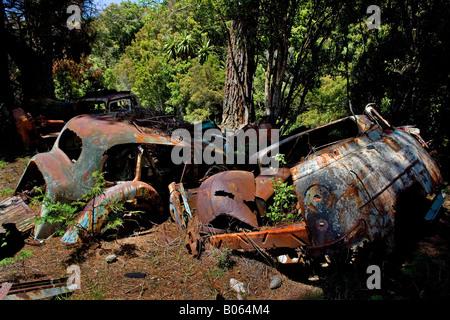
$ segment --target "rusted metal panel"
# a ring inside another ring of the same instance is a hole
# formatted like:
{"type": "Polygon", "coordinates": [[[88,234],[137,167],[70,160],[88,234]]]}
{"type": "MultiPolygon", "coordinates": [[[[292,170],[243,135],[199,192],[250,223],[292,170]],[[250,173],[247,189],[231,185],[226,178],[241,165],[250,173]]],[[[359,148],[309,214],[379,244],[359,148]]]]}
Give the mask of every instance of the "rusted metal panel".
{"type": "Polygon", "coordinates": [[[140,199],[148,201],[153,198],[158,206],[159,202],[159,195],[153,187],[143,182],[137,181],[129,181],[107,189],[102,195],[91,200],[86,206],[76,219],[73,226],[67,230],[61,241],[68,243],[74,243],[81,240],[80,236],[80,232],[90,232],[97,233],[99,232],[106,217],[111,210],[110,205],[119,202],[135,199],[140,199]]]}
{"type": "Polygon", "coordinates": [[[303,162],[291,169],[293,179],[299,204],[311,233],[313,245],[323,247],[334,242],[354,228],[358,221],[364,220],[367,226],[365,235],[358,240],[382,238],[392,234],[395,222],[395,205],[400,194],[416,182],[420,183],[426,193],[433,193],[442,182],[442,178],[436,165],[427,152],[410,134],[402,130],[383,132],[380,127],[373,126],[370,130],[355,138],[345,143],[335,145],[329,148],[326,153],[310,156],[303,162]]]}
{"type": "MultiPolygon", "coordinates": [[[[289,143],[303,136],[307,136],[312,133],[326,128],[328,127],[332,127],[349,120],[349,119],[355,122],[361,132],[370,132],[375,126],[375,130],[379,128],[376,124],[366,117],[367,116],[361,115],[363,116],[353,116],[347,117],[330,122],[331,123],[321,125],[311,129],[306,130],[296,134],[290,136],[276,143],[270,145],[256,153],[250,156],[250,163],[259,162],[272,151],[278,149],[281,145],[289,143]]],[[[300,159],[297,160],[300,161],[300,159]]]]}
{"type": "Polygon", "coordinates": [[[170,199],[170,213],[172,217],[179,227],[181,232],[184,233],[187,227],[187,221],[193,217],[191,210],[191,206],[186,192],[184,188],[182,183],[178,184],[173,182],[169,185],[170,199]]]}
{"type": "Polygon", "coordinates": [[[15,224],[17,229],[21,232],[25,232],[30,230],[34,227],[34,223],[33,219],[35,219],[36,215],[20,197],[14,196],[0,202],[0,233],[5,233],[6,231],[2,225],[4,224],[11,223],[15,224]]]}
{"type": "Polygon", "coordinates": [[[129,143],[147,143],[176,145],[177,143],[172,141],[169,137],[162,136],[162,133],[145,127],[137,127],[124,121],[117,121],[117,118],[113,115],[81,115],[74,118],[66,124],[65,129],[69,129],[75,132],[83,139],[87,139],[90,143],[82,146],[106,150],[115,145],[129,143]]]}
{"type": "Polygon", "coordinates": [[[274,194],[274,190],[272,186],[273,184],[273,178],[277,181],[284,182],[288,179],[291,174],[289,168],[279,168],[275,174],[271,175],[267,175],[261,174],[255,177],[255,181],[256,189],[255,196],[262,199],[266,201],[274,194]]]}
{"type": "Polygon", "coordinates": [[[44,299],[67,293],[74,291],[74,288],[70,286],[67,286],[67,276],[66,278],[62,278],[47,280],[42,280],[24,283],[13,284],[10,286],[7,294],[4,298],[4,300],[37,300],[44,299]]]}
{"type": "Polygon", "coordinates": [[[445,197],[443,192],[440,192],[434,199],[430,209],[427,213],[425,217],[425,220],[429,221],[433,221],[436,217],[444,202],[444,199],[445,197]]]}
{"type": "Polygon", "coordinates": [[[25,111],[21,108],[14,108],[12,112],[16,123],[17,131],[21,137],[23,143],[28,146],[33,143],[36,144],[38,141],[39,136],[36,127],[33,122],[31,116],[25,113],[25,111]]]}
{"type": "Polygon", "coordinates": [[[9,291],[12,286],[12,283],[10,283],[6,282],[2,284],[0,288],[0,300],[4,300],[4,299],[7,295],[9,291]]]}
{"type": "Polygon", "coordinates": [[[197,189],[185,190],[182,183],[175,184],[174,182],[169,185],[170,197],[169,195],[170,207],[170,213],[172,218],[178,226],[182,237],[184,237],[185,247],[187,248],[188,252],[195,256],[199,255],[201,248],[201,243],[200,228],[201,224],[198,220],[195,214],[196,210],[196,203],[197,189]]]}
{"type": "Polygon", "coordinates": [[[277,228],[273,228],[259,231],[230,233],[225,234],[213,235],[209,237],[209,241],[214,247],[221,248],[239,249],[246,250],[255,250],[256,248],[267,249],[295,248],[309,245],[309,237],[305,223],[296,224],[277,228]]]}
{"type": "Polygon", "coordinates": [[[205,180],[199,188],[197,196],[197,215],[200,222],[204,224],[208,224],[212,222],[217,218],[221,216],[225,216],[233,218],[245,223],[254,228],[258,228],[257,216],[255,212],[256,206],[252,207],[255,200],[254,196],[256,191],[254,177],[251,172],[243,171],[226,171],[217,174],[205,180]]]}

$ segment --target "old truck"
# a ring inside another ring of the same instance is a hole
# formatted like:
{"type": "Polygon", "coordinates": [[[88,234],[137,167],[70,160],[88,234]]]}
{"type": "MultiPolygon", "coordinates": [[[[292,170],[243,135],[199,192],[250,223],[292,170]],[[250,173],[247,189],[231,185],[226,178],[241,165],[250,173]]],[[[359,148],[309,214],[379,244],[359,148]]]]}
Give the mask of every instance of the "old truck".
{"type": "Polygon", "coordinates": [[[36,147],[40,150],[46,150],[50,149],[59,133],[67,121],[77,115],[84,114],[130,113],[140,110],[140,107],[137,96],[129,91],[121,91],[109,90],[111,91],[96,92],[70,102],[66,102],[49,99],[32,99],[21,108],[18,107],[11,110],[13,120],[14,120],[17,132],[21,141],[25,147],[36,147]]]}
{"type": "Polygon", "coordinates": [[[364,243],[378,241],[392,250],[398,221],[413,220],[419,215],[422,219],[433,220],[443,202],[441,188],[443,181],[439,169],[418,129],[412,126],[394,127],[371,106],[367,105],[364,114],[351,116],[308,130],[294,134],[254,155],[259,160],[276,147],[285,155],[286,164],[271,173],[256,169],[252,172],[239,170],[221,172],[205,180],[199,188],[189,189],[181,183],[171,183],[170,188],[171,213],[185,238],[187,248],[192,254],[199,255],[205,242],[217,248],[258,251],[270,256],[282,263],[296,263],[307,257],[314,257],[325,254],[332,255],[345,248],[354,250],[364,243]],[[295,189],[297,219],[295,223],[281,225],[271,224],[265,219],[266,209],[274,196],[273,178],[293,185],[295,189]],[[414,206],[412,211],[400,212],[400,203],[404,203],[407,195],[406,203],[414,203],[418,199],[425,200],[429,207],[425,212],[414,206]]]}

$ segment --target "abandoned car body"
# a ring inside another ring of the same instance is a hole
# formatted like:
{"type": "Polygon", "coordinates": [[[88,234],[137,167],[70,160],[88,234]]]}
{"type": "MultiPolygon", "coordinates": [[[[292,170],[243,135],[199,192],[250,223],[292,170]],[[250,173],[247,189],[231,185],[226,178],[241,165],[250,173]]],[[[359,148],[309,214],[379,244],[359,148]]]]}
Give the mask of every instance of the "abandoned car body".
{"type": "MultiPolygon", "coordinates": [[[[95,179],[92,174],[97,171],[103,173],[106,183],[106,187],[102,195],[91,200],[81,212],[74,225],[65,233],[62,242],[74,242],[79,240],[79,230],[90,230],[98,233],[109,210],[107,204],[122,201],[146,202],[153,211],[162,210],[161,196],[154,188],[167,190],[167,186],[160,187],[163,176],[168,175],[172,179],[176,179],[176,174],[184,168],[172,168],[170,161],[170,148],[178,144],[156,130],[142,127],[119,120],[113,115],[80,115],[69,121],[64,127],[50,152],[38,154],[32,157],[16,188],[15,197],[3,206],[0,216],[0,222],[8,222],[12,219],[24,226],[21,232],[33,225],[32,221],[36,216],[26,203],[33,197],[34,187],[39,187],[52,202],[68,203],[82,199],[83,195],[95,185],[95,179]],[[11,204],[16,204],[12,210],[11,204]]],[[[42,239],[51,236],[57,227],[49,222],[36,225],[34,232],[35,238],[42,239]]],[[[38,215],[45,217],[47,210],[44,202],[38,215]]]]}
{"type": "Polygon", "coordinates": [[[87,113],[100,113],[131,112],[135,111],[140,108],[137,96],[129,91],[121,91],[119,92],[107,92],[103,94],[88,95],[82,98],[75,101],[75,109],[78,114],[87,113]]]}
{"type": "MultiPolygon", "coordinates": [[[[344,248],[354,249],[366,241],[380,240],[392,249],[398,199],[409,190],[420,190],[414,196],[428,195],[434,201],[429,212],[418,212],[428,220],[433,219],[442,201],[440,188],[443,181],[437,165],[426,149],[426,144],[420,136],[417,129],[406,127],[394,128],[371,107],[366,107],[365,114],[344,118],[322,126],[295,134],[279,142],[279,152],[286,155],[286,165],[270,175],[260,172],[255,175],[245,171],[225,171],[210,177],[197,189],[184,189],[183,184],[172,184],[171,189],[171,211],[186,238],[186,246],[194,254],[198,254],[204,238],[215,247],[236,249],[265,251],[282,263],[294,263],[300,261],[303,255],[316,256],[323,254],[332,254],[344,248]],[[299,221],[294,224],[275,227],[262,226],[261,222],[265,214],[265,207],[274,193],[272,182],[272,177],[294,183],[299,221]]],[[[414,212],[402,212],[404,219],[412,219],[414,212]]],[[[253,156],[260,157],[271,150],[273,145],[253,156]]]]}
{"type": "Polygon", "coordinates": [[[82,114],[132,113],[141,109],[136,95],[128,91],[112,91],[100,92],[88,95],[73,102],[65,102],[49,99],[31,100],[24,106],[25,110],[21,108],[16,108],[12,109],[12,116],[15,122],[17,132],[23,145],[28,147],[32,146],[42,150],[48,151],[52,146],[59,133],[68,120],[76,116],[82,114]]]}
{"type": "MultiPolygon", "coordinates": [[[[94,172],[103,173],[107,184],[102,194],[89,201],[62,238],[63,242],[73,243],[80,240],[86,231],[99,232],[111,208],[110,204],[120,201],[146,207],[149,211],[162,213],[166,204],[185,239],[188,251],[198,255],[205,240],[215,247],[266,252],[283,263],[296,263],[305,255],[331,254],[344,248],[355,248],[366,241],[380,240],[391,246],[395,227],[398,223],[398,200],[410,190],[419,191],[414,197],[425,195],[433,202],[425,218],[432,221],[442,202],[440,188],[443,182],[439,170],[418,130],[412,127],[393,127],[371,107],[366,107],[365,114],[344,118],[316,128],[296,133],[252,155],[249,162],[259,164],[240,168],[219,168],[220,173],[214,174],[214,166],[200,166],[189,164],[174,166],[171,157],[171,150],[182,142],[172,140],[167,133],[139,126],[133,121],[119,121],[117,115],[82,115],[74,118],[66,124],[50,152],[36,155],[30,161],[15,191],[15,196],[0,203],[0,227],[3,222],[14,222],[22,233],[33,227],[32,220],[37,216],[27,205],[36,186],[40,187],[51,201],[71,202],[81,199],[95,184],[94,172]],[[289,225],[270,224],[266,218],[266,209],[273,200],[274,193],[273,178],[294,185],[297,222],[289,225]],[[285,164],[274,171],[261,166],[261,158],[274,155],[273,150],[285,155],[285,164]]],[[[34,235],[37,239],[47,238],[53,234],[57,226],[46,223],[35,226],[34,235]]],[[[45,216],[47,212],[44,204],[38,215],[45,216]]]]}

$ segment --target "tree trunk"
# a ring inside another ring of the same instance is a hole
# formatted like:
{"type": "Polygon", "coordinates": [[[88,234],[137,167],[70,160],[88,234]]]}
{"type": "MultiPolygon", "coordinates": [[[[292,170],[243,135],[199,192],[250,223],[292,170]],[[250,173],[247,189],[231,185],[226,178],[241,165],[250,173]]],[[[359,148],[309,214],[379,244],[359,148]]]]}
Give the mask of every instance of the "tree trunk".
{"type": "MultiPolygon", "coordinates": [[[[11,107],[13,103],[14,98],[10,83],[8,56],[7,50],[8,42],[0,46],[0,103],[5,103],[11,107]]],[[[6,32],[4,23],[5,19],[5,13],[3,1],[0,4],[0,39],[6,39],[6,32]]]]}
{"type": "Polygon", "coordinates": [[[289,48],[288,40],[291,35],[291,30],[298,7],[297,0],[275,2],[274,4],[269,3],[266,9],[268,13],[270,45],[268,49],[268,57],[265,84],[265,104],[266,114],[271,122],[275,122],[279,117],[284,106],[284,94],[287,75],[286,71],[288,62],[289,48]]]}
{"type": "Polygon", "coordinates": [[[255,48],[251,43],[250,30],[256,27],[249,22],[242,19],[237,19],[231,21],[230,33],[228,45],[228,52],[226,66],[226,73],[222,123],[226,128],[235,129],[253,120],[254,116],[253,93],[253,80],[256,69],[255,56],[255,48]]]}

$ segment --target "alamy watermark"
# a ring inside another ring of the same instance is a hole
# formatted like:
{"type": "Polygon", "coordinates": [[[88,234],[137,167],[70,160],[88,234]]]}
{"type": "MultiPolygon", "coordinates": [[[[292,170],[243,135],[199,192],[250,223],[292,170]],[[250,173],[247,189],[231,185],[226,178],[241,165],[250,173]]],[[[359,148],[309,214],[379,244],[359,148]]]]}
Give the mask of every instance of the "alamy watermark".
{"type": "Polygon", "coordinates": [[[81,29],[81,10],[79,6],[77,5],[71,5],[67,7],[66,13],[72,15],[66,20],[66,25],[69,30],[76,29],[81,29]]]}
{"type": "Polygon", "coordinates": [[[186,129],[177,129],[172,134],[172,140],[180,143],[172,149],[171,158],[174,164],[205,164],[209,165],[236,164],[242,165],[249,164],[260,164],[262,167],[271,168],[274,174],[279,166],[279,161],[273,157],[279,153],[279,129],[256,129],[250,128],[246,130],[226,130],[225,135],[218,129],[212,129],[202,130],[201,122],[194,125],[193,135],[186,129]]]}
{"type": "Polygon", "coordinates": [[[379,266],[375,265],[371,265],[367,267],[366,273],[371,275],[367,278],[366,284],[367,288],[371,290],[376,289],[381,289],[381,270],[379,266]]]}
{"type": "Polygon", "coordinates": [[[70,290],[74,290],[81,289],[81,276],[80,267],[77,265],[71,265],[67,268],[66,272],[69,276],[67,280],[66,285],[70,290]]]}
{"type": "Polygon", "coordinates": [[[379,6],[375,5],[371,5],[367,8],[366,13],[368,14],[372,14],[368,17],[367,22],[367,27],[370,29],[380,29],[381,25],[381,10],[379,6]]]}

